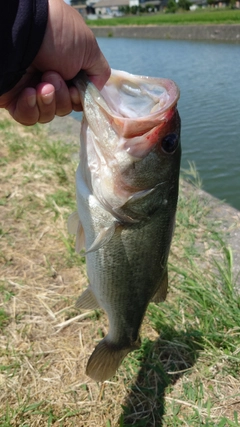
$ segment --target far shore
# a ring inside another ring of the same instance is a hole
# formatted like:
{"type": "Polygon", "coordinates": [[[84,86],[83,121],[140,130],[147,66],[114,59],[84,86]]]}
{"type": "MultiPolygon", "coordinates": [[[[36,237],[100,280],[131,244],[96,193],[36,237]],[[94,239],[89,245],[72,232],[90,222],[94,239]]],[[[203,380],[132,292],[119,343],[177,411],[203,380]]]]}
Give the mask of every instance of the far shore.
{"type": "Polygon", "coordinates": [[[240,43],[240,24],[218,24],[214,25],[148,25],[144,26],[140,25],[132,26],[102,26],[104,27],[90,26],[96,38],[97,37],[133,38],[152,39],[192,40],[210,40],[240,43]]]}

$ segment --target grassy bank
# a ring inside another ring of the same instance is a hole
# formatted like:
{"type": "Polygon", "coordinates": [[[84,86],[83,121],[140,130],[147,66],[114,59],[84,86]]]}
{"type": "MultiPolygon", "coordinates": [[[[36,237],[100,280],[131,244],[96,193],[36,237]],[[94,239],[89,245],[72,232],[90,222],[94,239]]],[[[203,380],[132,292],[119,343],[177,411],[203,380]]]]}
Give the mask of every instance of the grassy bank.
{"type": "Polygon", "coordinates": [[[130,25],[185,25],[190,24],[194,25],[209,24],[240,24],[240,10],[224,10],[199,9],[199,10],[192,12],[165,13],[152,14],[136,16],[126,16],[117,18],[105,19],[91,20],[87,20],[87,24],[91,26],[103,26],[130,25]]]}
{"type": "Polygon", "coordinates": [[[128,356],[114,378],[102,387],[85,376],[85,366],[94,346],[107,332],[107,319],[102,311],[75,311],[74,301],[87,284],[84,259],[74,253],[74,241],[65,228],[67,217],[75,208],[74,172],[77,164],[78,141],[67,144],[65,140],[50,138],[44,126],[25,128],[11,121],[5,112],[1,112],[0,121],[1,183],[1,238],[0,242],[1,270],[0,293],[0,421],[1,427],[70,426],[128,427],[133,424],[137,427],[171,427],[186,426],[231,427],[240,425],[240,393],[239,386],[240,364],[240,299],[234,289],[234,278],[232,272],[232,255],[216,223],[207,221],[208,205],[200,200],[182,181],[176,227],[169,263],[170,287],[167,302],[158,305],[150,304],[142,328],[142,348],[128,356]]]}

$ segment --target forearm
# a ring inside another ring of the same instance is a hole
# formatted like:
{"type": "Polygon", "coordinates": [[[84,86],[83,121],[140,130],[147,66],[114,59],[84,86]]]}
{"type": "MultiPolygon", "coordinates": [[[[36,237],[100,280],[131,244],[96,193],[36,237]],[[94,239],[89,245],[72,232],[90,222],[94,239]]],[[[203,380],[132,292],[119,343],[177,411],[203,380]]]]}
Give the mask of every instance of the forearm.
{"type": "Polygon", "coordinates": [[[27,67],[32,63],[40,48],[44,35],[47,23],[48,15],[48,0],[12,0],[8,2],[0,0],[0,26],[1,30],[0,45],[0,56],[1,60],[0,75],[0,96],[12,89],[21,78],[25,72],[27,67]]]}

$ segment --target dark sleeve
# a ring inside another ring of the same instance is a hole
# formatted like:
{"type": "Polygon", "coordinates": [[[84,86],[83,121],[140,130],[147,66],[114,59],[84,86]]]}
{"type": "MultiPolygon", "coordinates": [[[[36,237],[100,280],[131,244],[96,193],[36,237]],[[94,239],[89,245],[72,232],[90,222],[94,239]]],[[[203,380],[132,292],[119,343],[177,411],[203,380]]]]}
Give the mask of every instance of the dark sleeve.
{"type": "Polygon", "coordinates": [[[0,0],[0,95],[4,94],[14,87],[21,78],[25,72],[27,67],[31,64],[39,50],[44,36],[48,17],[48,0],[0,0]]]}

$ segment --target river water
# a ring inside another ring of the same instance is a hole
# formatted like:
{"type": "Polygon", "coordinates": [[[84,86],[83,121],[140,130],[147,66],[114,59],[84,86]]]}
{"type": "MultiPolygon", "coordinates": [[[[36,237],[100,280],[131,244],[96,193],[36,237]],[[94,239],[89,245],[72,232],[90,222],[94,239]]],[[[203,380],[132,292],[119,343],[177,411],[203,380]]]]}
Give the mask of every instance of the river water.
{"type": "Polygon", "coordinates": [[[194,162],[202,180],[202,188],[211,194],[235,207],[240,210],[240,45],[225,43],[161,40],[98,38],[100,47],[112,68],[124,70],[136,74],[169,78],[177,83],[181,91],[181,95],[178,106],[182,122],[182,168],[188,168],[188,161],[194,162]]]}

